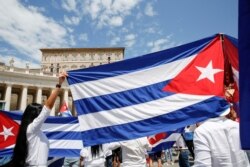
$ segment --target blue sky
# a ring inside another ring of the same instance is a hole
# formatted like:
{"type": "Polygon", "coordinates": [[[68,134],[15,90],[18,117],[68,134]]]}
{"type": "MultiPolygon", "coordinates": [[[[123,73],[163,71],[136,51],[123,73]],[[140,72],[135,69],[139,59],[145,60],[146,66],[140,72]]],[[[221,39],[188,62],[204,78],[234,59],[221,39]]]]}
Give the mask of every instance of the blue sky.
{"type": "Polygon", "coordinates": [[[28,62],[32,68],[40,67],[41,55],[40,48],[71,47],[75,48],[82,47],[125,47],[125,59],[134,57],[184,44],[219,33],[223,33],[238,38],[238,0],[130,0],[19,0],[0,0],[0,61],[8,65],[11,58],[15,59],[15,66],[22,67],[28,62]]]}

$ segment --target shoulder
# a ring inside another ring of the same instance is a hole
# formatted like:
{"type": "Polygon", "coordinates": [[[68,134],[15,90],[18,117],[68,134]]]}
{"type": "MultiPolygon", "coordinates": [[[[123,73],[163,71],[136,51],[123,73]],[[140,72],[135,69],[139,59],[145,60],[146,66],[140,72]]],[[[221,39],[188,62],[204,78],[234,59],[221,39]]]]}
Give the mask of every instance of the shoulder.
{"type": "Polygon", "coordinates": [[[90,147],[86,147],[82,148],[80,152],[80,156],[85,157],[88,155],[88,148],[90,147]]]}

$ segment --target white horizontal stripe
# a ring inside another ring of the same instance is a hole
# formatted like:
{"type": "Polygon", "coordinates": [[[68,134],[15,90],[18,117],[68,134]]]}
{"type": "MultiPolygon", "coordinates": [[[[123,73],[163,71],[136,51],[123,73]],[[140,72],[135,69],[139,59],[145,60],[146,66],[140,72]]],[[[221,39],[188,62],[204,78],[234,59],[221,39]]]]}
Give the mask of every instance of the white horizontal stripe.
{"type": "Polygon", "coordinates": [[[56,140],[56,139],[54,140],[50,139],[49,141],[50,145],[50,149],[79,149],[83,148],[83,144],[82,140],[56,140]]]}
{"type": "Polygon", "coordinates": [[[162,143],[167,142],[174,141],[174,142],[182,135],[179,133],[174,133],[172,134],[168,137],[164,139],[163,139],[156,143],[151,146],[154,147],[155,147],[162,143]]]}
{"type": "Polygon", "coordinates": [[[14,144],[12,145],[11,145],[7,147],[3,148],[5,149],[14,148],[15,144],[14,144]]]}
{"type": "Polygon", "coordinates": [[[169,96],[157,100],[126,107],[113,109],[112,110],[104,111],[77,116],[79,121],[81,130],[85,131],[87,130],[104,127],[123,124],[142,120],[151,118],[172,112],[173,111],[198,103],[212,97],[213,96],[186,95],[188,94],[176,94],[169,96]]]}
{"type": "Polygon", "coordinates": [[[73,96],[74,100],[79,100],[79,99],[92,97],[109,94],[124,91],[141,87],[150,85],[164,81],[172,78],[179,74],[181,70],[185,67],[193,60],[196,55],[194,55],[187,58],[179,60],[166,64],[161,65],[148,69],[129,73],[113,77],[101,79],[96,81],[92,81],[86,82],[70,85],[71,92],[73,96]]]}
{"type": "MultiPolygon", "coordinates": [[[[83,147],[83,143],[82,140],[67,140],[53,139],[49,139],[50,147],[50,149],[81,149],[83,147]]],[[[12,146],[6,147],[6,149],[10,148],[14,148],[15,145],[10,145],[12,146]]]]}
{"type": "MultiPolygon", "coordinates": [[[[53,123],[44,123],[42,126],[42,131],[50,132],[61,131],[67,132],[70,131],[77,132],[81,132],[81,130],[78,123],[72,124],[67,124],[59,123],[61,124],[57,123],[59,124],[53,123]]],[[[22,121],[17,120],[19,121],[15,120],[20,126],[20,122],[22,121]]]]}
{"type": "Polygon", "coordinates": [[[78,123],[72,124],[67,124],[59,123],[61,124],[51,123],[44,123],[41,129],[42,129],[42,131],[50,132],[61,131],[67,132],[70,131],[75,132],[79,132],[81,131],[79,127],[79,124],[78,123]]]}

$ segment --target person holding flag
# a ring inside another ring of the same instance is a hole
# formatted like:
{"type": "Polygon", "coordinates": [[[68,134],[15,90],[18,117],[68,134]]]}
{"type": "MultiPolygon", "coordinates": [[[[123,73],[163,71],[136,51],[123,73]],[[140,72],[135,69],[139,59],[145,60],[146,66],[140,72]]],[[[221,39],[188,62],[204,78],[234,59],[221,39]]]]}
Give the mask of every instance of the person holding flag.
{"type": "Polygon", "coordinates": [[[41,127],[44,122],[49,115],[52,108],[60,91],[61,86],[67,76],[69,75],[65,72],[59,74],[59,82],[56,86],[56,88],[49,97],[44,106],[40,104],[34,103],[28,105],[25,110],[23,114],[17,138],[12,161],[12,166],[16,167],[31,166],[47,166],[47,162],[49,149],[49,143],[47,138],[45,134],[41,131],[41,127]]]}

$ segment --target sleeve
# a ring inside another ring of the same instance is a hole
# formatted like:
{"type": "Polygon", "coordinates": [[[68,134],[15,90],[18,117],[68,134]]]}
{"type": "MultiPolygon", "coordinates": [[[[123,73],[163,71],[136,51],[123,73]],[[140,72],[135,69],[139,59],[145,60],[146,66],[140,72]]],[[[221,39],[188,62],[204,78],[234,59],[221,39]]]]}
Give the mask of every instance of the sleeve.
{"type": "Polygon", "coordinates": [[[33,120],[33,122],[28,125],[27,133],[33,133],[40,129],[41,129],[42,125],[45,121],[49,115],[49,114],[51,110],[49,109],[45,106],[44,106],[41,112],[38,116],[38,117],[33,120]]]}
{"type": "Polygon", "coordinates": [[[106,149],[113,150],[117,148],[122,146],[121,145],[120,142],[112,142],[114,143],[109,143],[108,148],[106,149]]]}
{"type": "Polygon", "coordinates": [[[197,128],[194,133],[194,150],[195,156],[194,167],[211,167],[212,165],[212,160],[211,153],[208,142],[206,138],[205,132],[204,135],[200,130],[199,132],[197,128]]]}
{"type": "Polygon", "coordinates": [[[83,148],[80,152],[80,156],[84,158],[86,158],[88,156],[88,152],[87,148],[83,148]]]}
{"type": "Polygon", "coordinates": [[[105,143],[107,144],[103,144],[103,152],[105,157],[112,155],[112,151],[109,146],[111,144],[109,143],[105,143]]]}

